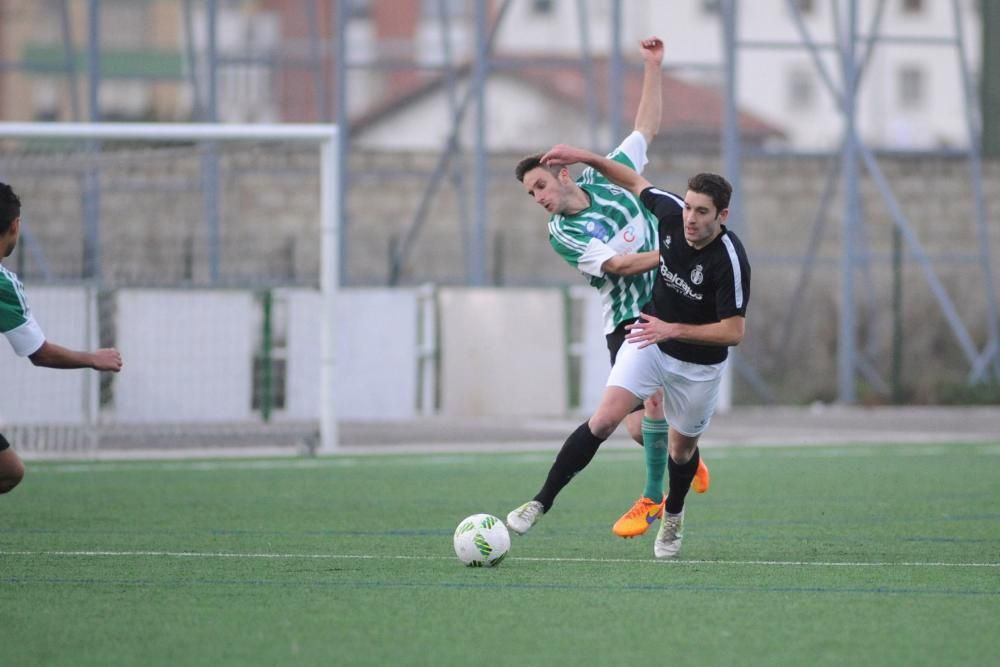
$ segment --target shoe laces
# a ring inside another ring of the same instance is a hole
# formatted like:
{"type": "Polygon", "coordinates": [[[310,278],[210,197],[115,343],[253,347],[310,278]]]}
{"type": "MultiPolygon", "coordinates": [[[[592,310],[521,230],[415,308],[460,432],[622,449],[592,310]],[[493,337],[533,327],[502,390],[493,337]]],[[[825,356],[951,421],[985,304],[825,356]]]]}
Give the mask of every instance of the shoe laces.
{"type": "Polygon", "coordinates": [[[641,515],[645,515],[650,507],[657,505],[654,503],[648,503],[645,498],[640,498],[627,513],[627,518],[634,518],[641,515]]]}
{"type": "Polygon", "coordinates": [[[665,512],[662,520],[662,524],[660,533],[664,539],[674,539],[676,536],[682,524],[682,515],[672,515],[665,512]]]}
{"type": "Polygon", "coordinates": [[[533,502],[529,502],[521,506],[517,511],[517,515],[521,518],[527,519],[532,518],[539,513],[539,507],[533,502]]]}

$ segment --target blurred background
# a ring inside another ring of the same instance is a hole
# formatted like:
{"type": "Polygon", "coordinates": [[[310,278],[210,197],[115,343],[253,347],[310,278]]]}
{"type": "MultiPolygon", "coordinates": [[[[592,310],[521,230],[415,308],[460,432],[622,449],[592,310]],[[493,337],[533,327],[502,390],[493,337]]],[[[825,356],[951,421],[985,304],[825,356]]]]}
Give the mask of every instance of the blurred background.
{"type": "MultiPolygon", "coordinates": [[[[754,274],[747,337],[735,356],[726,404],[998,404],[1000,397],[996,257],[1000,248],[1000,46],[986,38],[1000,29],[1000,3],[971,0],[149,0],[0,0],[0,117],[4,122],[329,123],[338,126],[339,279],[344,292],[342,417],[370,419],[431,415],[567,415],[594,406],[608,368],[593,293],[548,246],[545,212],[527,198],[512,172],[519,157],[565,141],[606,153],[631,131],[642,80],[638,40],[654,34],[665,41],[662,126],[650,149],[649,180],[682,193],[689,174],[709,170],[724,173],[736,186],[730,224],[748,248],[754,274]],[[400,350],[402,357],[361,359],[365,347],[400,350]]],[[[81,341],[127,346],[124,321],[172,308],[205,325],[204,332],[182,342],[133,343],[132,360],[165,357],[167,349],[223,345],[200,362],[215,377],[241,376],[239,384],[193,391],[195,371],[178,375],[170,392],[150,377],[124,391],[125,378],[102,378],[79,419],[104,425],[144,418],[159,422],[313,423],[319,393],[295,394],[316,378],[292,373],[317,355],[315,335],[293,344],[311,307],[297,304],[320,286],[317,147],[292,144],[12,139],[1,134],[0,180],[13,184],[24,200],[24,234],[17,253],[3,262],[25,281],[43,327],[60,316],[42,305],[79,288],[79,306],[97,325],[80,328],[81,341]],[[242,299],[236,311],[220,307],[216,299],[242,299]]],[[[8,423],[52,423],[53,416],[32,413],[27,399],[0,409],[8,423]]],[[[79,403],[79,388],[66,388],[68,405],[79,403]]]]}

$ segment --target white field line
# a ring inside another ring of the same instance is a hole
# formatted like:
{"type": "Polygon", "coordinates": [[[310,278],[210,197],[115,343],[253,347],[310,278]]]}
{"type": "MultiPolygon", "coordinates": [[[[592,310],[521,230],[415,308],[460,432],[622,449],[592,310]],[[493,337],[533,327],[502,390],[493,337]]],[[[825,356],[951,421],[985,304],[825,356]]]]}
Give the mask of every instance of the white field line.
{"type": "MultiPolygon", "coordinates": [[[[203,559],[226,559],[317,560],[408,560],[417,561],[454,560],[454,557],[438,556],[409,556],[405,555],[385,556],[357,554],[296,554],[262,553],[199,552],[145,551],[0,551],[0,556],[106,558],[149,557],[203,559]]],[[[598,558],[517,557],[517,560],[550,563],[650,563],[679,565],[721,565],[779,567],[867,567],[1000,568],[1000,563],[896,562],[881,561],[869,562],[784,561],[752,560],[653,560],[598,558]]]]}
{"type": "MultiPolygon", "coordinates": [[[[317,458],[230,460],[206,461],[201,460],[74,462],[44,464],[31,467],[31,474],[58,473],[63,474],[130,471],[171,471],[194,472],[234,470],[324,469],[370,465],[386,466],[385,457],[335,455],[337,456],[317,458]]],[[[947,447],[931,446],[875,445],[842,447],[811,447],[803,449],[785,450],[774,448],[714,448],[705,452],[707,460],[771,458],[860,458],[886,454],[901,457],[929,457],[950,455],[953,450],[947,447]]],[[[494,456],[495,452],[458,452],[450,454],[406,455],[393,461],[391,465],[416,466],[464,464],[480,458],[494,456]]],[[[556,449],[545,452],[525,452],[503,456],[506,462],[533,464],[551,461],[556,449]]],[[[635,461],[641,450],[637,447],[630,451],[614,450],[600,453],[598,461],[635,461]]],[[[979,454],[990,455],[1000,454],[1000,447],[969,445],[979,454]]]]}

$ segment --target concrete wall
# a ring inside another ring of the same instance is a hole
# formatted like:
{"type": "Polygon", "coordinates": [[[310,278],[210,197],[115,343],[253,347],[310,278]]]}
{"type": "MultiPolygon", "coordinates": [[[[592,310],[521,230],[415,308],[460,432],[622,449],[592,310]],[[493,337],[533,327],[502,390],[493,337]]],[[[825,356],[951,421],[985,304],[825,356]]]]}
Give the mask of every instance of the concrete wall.
{"type": "MultiPolygon", "coordinates": [[[[10,353],[0,354],[0,373],[6,390],[0,393],[0,424],[92,424],[99,418],[104,424],[228,424],[261,421],[261,414],[253,405],[255,356],[261,347],[263,309],[257,292],[245,290],[122,289],[113,294],[113,308],[103,310],[105,320],[99,321],[94,301],[83,288],[39,288],[28,293],[50,340],[77,349],[94,349],[99,328],[121,350],[125,363],[121,373],[109,377],[103,404],[98,408],[98,373],[39,369],[10,353]]],[[[426,386],[440,397],[440,414],[456,417],[493,416],[561,416],[568,412],[566,302],[561,289],[443,289],[437,296],[436,339],[437,371],[426,386]]],[[[336,417],[353,420],[411,418],[418,414],[422,340],[421,304],[423,289],[344,289],[336,304],[336,417]]],[[[320,413],[320,295],[313,289],[287,289],[272,293],[273,356],[287,361],[285,374],[273,377],[286,399],[272,413],[273,421],[316,421],[320,413]]],[[[605,370],[594,377],[602,387],[607,365],[603,338],[587,337],[598,349],[582,351],[585,359],[598,359],[605,370]]]]}
{"type": "Polygon", "coordinates": [[[560,290],[443,289],[439,295],[439,331],[441,362],[440,381],[441,413],[450,416],[506,416],[563,415],[567,409],[566,333],[565,303],[560,290]]]}
{"type": "MultiPolygon", "coordinates": [[[[261,345],[262,308],[257,293],[245,290],[195,290],[129,289],[115,293],[113,314],[100,324],[123,354],[124,370],[111,378],[103,405],[98,409],[98,374],[83,370],[61,371],[37,368],[8,350],[0,355],[0,373],[6,390],[0,393],[0,424],[93,424],[99,412],[103,423],[230,423],[260,421],[260,413],[252,407],[254,358],[261,345]]],[[[337,395],[336,414],[343,419],[389,419],[415,416],[417,408],[417,291],[405,290],[347,290],[337,302],[337,395]]],[[[316,290],[282,290],[275,294],[274,356],[287,359],[287,375],[283,382],[286,406],[274,409],[274,421],[311,421],[319,417],[320,307],[316,290]]],[[[93,303],[83,288],[28,288],[28,298],[49,340],[76,349],[96,349],[98,323],[93,303]],[[85,312],[90,303],[90,320],[85,312]]]]}
{"type": "MultiPolygon", "coordinates": [[[[418,365],[418,295],[416,290],[353,289],[342,292],[337,303],[337,327],[335,332],[337,375],[337,394],[336,415],[348,419],[395,419],[413,417],[417,411],[418,365]]],[[[317,419],[320,410],[319,397],[320,380],[319,367],[321,333],[319,292],[312,290],[283,290],[288,306],[288,353],[287,406],[280,419],[317,419]]]]}
{"type": "MultiPolygon", "coordinates": [[[[746,225],[737,231],[748,247],[753,267],[753,286],[743,360],[764,380],[777,400],[794,402],[835,399],[841,221],[838,183],[825,211],[818,210],[832,161],[821,157],[771,158],[746,158],[740,201],[746,225]]],[[[405,243],[402,286],[465,284],[464,240],[474,221],[473,182],[468,156],[454,157],[466,183],[457,192],[448,177],[431,201],[424,222],[411,238],[416,212],[439,159],[432,153],[355,153],[350,162],[345,267],[350,287],[387,284],[392,250],[405,243]]],[[[103,285],[208,285],[210,279],[197,156],[178,148],[145,152],[125,151],[102,157],[102,279],[103,285]]],[[[256,284],[317,284],[319,263],[316,157],[308,151],[256,150],[222,153],[220,273],[223,284],[245,287],[256,284]]],[[[988,307],[967,161],[959,158],[926,155],[879,158],[884,172],[951,303],[979,350],[986,346],[988,307]]],[[[19,173],[26,229],[31,235],[5,263],[23,276],[29,287],[44,279],[42,257],[55,278],[78,280],[82,264],[81,156],[7,155],[0,157],[0,173],[19,173]]],[[[507,287],[584,286],[582,278],[556,256],[548,244],[545,213],[527,197],[512,175],[518,155],[494,155],[486,203],[488,215],[486,274],[494,284],[507,287]]],[[[907,400],[940,401],[951,385],[964,383],[969,367],[923,271],[908,248],[901,265],[903,384],[907,400]]],[[[892,219],[871,178],[862,179],[864,235],[859,251],[857,304],[859,339],[871,367],[888,379],[892,345],[892,219]]],[[[722,168],[718,160],[654,145],[647,177],[666,188],[683,191],[688,174],[722,168]]],[[[1000,294],[1000,240],[994,221],[1000,219],[1000,160],[984,163],[993,290],[1000,294]]],[[[747,383],[736,380],[734,402],[759,402],[763,397],[747,383]]],[[[861,387],[864,400],[880,400],[874,388],[861,387]]]]}

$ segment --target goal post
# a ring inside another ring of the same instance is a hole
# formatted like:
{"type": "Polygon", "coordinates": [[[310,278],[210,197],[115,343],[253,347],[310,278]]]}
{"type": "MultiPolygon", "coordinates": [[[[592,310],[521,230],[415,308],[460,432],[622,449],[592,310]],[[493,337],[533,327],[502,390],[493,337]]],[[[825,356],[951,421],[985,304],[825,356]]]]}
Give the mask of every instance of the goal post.
{"type": "MultiPolygon", "coordinates": [[[[338,150],[339,133],[336,124],[252,124],[144,123],[27,123],[0,123],[0,143],[10,140],[63,140],[92,143],[130,141],[160,144],[198,142],[216,143],[231,142],[260,142],[310,143],[317,146],[319,154],[319,219],[320,240],[319,282],[321,297],[321,322],[319,372],[319,444],[316,451],[326,454],[336,452],[338,439],[335,391],[337,380],[335,350],[335,308],[339,283],[340,201],[341,197],[338,150]]],[[[0,176],[13,181],[18,174],[6,175],[0,169],[0,176]]],[[[30,210],[31,202],[25,202],[26,208],[30,210]]]]}

